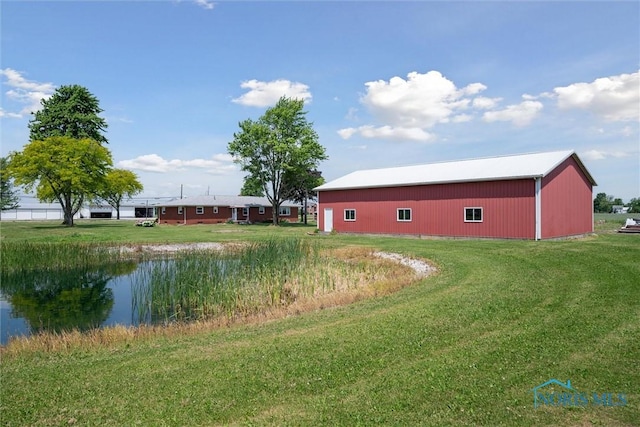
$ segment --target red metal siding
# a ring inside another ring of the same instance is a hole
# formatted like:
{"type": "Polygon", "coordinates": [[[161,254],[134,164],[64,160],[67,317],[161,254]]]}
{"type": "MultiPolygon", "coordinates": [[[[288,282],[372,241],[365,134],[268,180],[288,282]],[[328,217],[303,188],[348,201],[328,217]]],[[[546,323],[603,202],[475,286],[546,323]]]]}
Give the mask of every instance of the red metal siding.
{"type": "Polygon", "coordinates": [[[542,180],[541,202],[542,212],[542,238],[549,238],[584,234],[593,232],[592,199],[592,186],[574,159],[571,156],[542,180]]]}
{"type": "Polygon", "coordinates": [[[535,185],[533,179],[521,180],[465,183],[366,189],[326,191],[321,192],[319,196],[320,213],[319,228],[324,230],[324,208],[333,208],[333,228],[339,232],[401,234],[464,237],[491,237],[531,239],[535,237],[535,185]],[[481,207],[483,211],[483,221],[478,223],[464,222],[464,211],[468,207],[481,207]],[[412,210],[412,222],[397,222],[397,208],[408,208],[412,210]],[[356,221],[344,221],[344,209],[356,209],[356,221]]]}

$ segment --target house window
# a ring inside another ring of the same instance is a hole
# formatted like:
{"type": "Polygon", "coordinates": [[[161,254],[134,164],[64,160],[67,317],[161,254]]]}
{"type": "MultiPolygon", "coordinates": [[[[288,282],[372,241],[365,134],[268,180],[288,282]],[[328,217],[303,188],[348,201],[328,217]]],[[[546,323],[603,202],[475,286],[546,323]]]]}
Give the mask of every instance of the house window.
{"type": "Polygon", "coordinates": [[[162,207],[161,211],[162,215],[165,215],[166,211],[166,207],[162,207]]]}
{"type": "Polygon", "coordinates": [[[182,214],[183,212],[183,207],[178,207],[177,210],[178,214],[182,214]]]}
{"type": "Polygon", "coordinates": [[[345,209],[344,212],[344,220],[347,221],[355,221],[356,219],[356,210],[354,209],[345,209]]]}
{"type": "Polygon", "coordinates": [[[213,213],[216,214],[218,213],[218,208],[219,207],[215,206],[213,208],[213,213]]]}
{"type": "Polygon", "coordinates": [[[483,208],[479,207],[471,207],[469,208],[465,208],[465,214],[464,221],[467,222],[482,222],[483,220],[483,208]]]}
{"type": "Polygon", "coordinates": [[[260,205],[258,213],[262,215],[265,214],[265,207],[261,206],[260,205]]]}
{"type": "Polygon", "coordinates": [[[204,215],[204,207],[200,206],[196,207],[196,214],[202,215],[203,213],[204,215]]]}
{"type": "Polygon", "coordinates": [[[279,209],[279,216],[289,216],[291,215],[291,211],[290,207],[282,207],[282,205],[279,209]]]}
{"type": "Polygon", "coordinates": [[[411,220],[411,209],[407,208],[400,208],[398,209],[397,210],[397,221],[408,222],[412,221],[411,220]]]}
{"type": "Polygon", "coordinates": [[[244,209],[243,207],[242,213],[244,217],[248,217],[249,215],[249,208],[245,207],[244,209]]]}

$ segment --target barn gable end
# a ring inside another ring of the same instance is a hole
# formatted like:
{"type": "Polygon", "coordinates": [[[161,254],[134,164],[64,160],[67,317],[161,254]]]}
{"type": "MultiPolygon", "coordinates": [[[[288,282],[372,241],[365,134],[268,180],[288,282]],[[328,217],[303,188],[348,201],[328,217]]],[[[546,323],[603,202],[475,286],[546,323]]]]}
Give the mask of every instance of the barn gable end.
{"type": "Polygon", "coordinates": [[[542,239],[585,234],[593,232],[593,216],[592,185],[588,178],[583,172],[583,168],[575,157],[569,157],[546,176],[542,180],[542,192],[541,196],[542,214],[541,220],[542,226],[542,239]]]}

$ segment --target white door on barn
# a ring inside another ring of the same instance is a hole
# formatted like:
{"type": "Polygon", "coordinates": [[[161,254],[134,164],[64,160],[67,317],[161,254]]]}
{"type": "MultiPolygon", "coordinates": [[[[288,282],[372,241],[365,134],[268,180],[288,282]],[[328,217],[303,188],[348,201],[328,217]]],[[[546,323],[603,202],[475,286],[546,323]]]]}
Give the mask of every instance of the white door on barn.
{"type": "Polygon", "coordinates": [[[333,212],[332,208],[325,208],[324,211],[324,232],[331,232],[333,229],[333,212]]]}

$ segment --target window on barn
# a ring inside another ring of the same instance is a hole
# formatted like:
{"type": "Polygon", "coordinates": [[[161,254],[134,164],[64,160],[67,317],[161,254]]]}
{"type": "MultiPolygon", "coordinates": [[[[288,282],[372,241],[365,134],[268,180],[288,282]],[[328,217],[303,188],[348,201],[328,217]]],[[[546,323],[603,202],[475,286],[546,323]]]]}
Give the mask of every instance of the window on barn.
{"type": "Polygon", "coordinates": [[[265,208],[266,207],[263,206],[259,207],[259,211],[258,213],[262,215],[265,214],[265,208]]]}
{"type": "Polygon", "coordinates": [[[166,211],[166,207],[162,207],[161,211],[162,215],[165,215],[166,211]]]}
{"type": "Polygon", "coordinates": [[[200,214],[200,215],[204,214],[204,207],[200,206],[196,207],[196,214],[200,214]]]}
{"type": "Polygon", "coordinates": [[[471,207],[469,208],[465,208],[465,222],[482,222],[483,220],[483,208],[479,207],[471,207]]]}
{"type": "Polygon", "coordinates": [[[354,209],[345,209],[344,212],[344,220],[347,221],[355,221],[356,219],[356,210],[354,209]]]}
{"type": "Polygon", "coordinates": [[[279,216],[289,216],[291,215],[291,211],[290,207],[282,207],[282,205],[279,209],[279,216]]]}
{"type": "Polygon", "coordinates": [[[177,210],[178,214],[182,214],[183,212],[183,207],[178,207],[177,210]]]}
{"type": "Polygon", "coordinates": [[[218,213],[218,208],[219,207],[215,206],[213,208],[213,213],[216,214],[218,213]]]}
{"type": "Polygon", "coordinates": [[[248,217],[249,215],[249,208],[245,207],[244,209],[243,207],[242,214],[244,217],[248,217]]]}
{"type": "Polygon", "coordinates": [[[401,208],[397,209],[397,221],[400,221],[407,222],[411,221],[411,209],[409,208],[401,208]]]}

